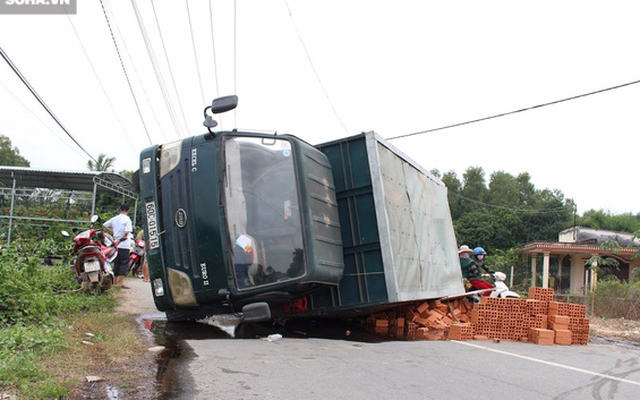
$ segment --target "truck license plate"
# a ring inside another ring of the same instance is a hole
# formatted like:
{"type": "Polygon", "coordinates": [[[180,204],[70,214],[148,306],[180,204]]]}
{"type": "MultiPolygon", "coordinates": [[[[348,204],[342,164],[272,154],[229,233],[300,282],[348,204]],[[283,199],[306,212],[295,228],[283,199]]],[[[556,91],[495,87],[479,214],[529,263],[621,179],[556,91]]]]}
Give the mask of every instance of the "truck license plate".
{"type": "Polygon", "coordinates": [[[147,225],[148,239],[150,249],[160,248],[159,247],[158,229],[157,222],[157,218],[156,207],[154,202],[147,202],[145,206],[147,225]]]}

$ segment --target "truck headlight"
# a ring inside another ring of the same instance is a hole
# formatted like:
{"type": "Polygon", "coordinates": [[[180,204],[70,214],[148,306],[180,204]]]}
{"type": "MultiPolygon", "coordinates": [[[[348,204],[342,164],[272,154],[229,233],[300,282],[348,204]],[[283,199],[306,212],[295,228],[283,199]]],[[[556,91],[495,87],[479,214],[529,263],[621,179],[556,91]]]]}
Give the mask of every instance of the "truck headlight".
{"type": "Polygon", "coordinates": [[[143,174],[147,174],[151,172],[151,158],[149,157],[147,157],[142,160],[142,172],[143,174]]]}
{"type": "Polygon", "coordinates": [[[178,165],[180,161],[181,153],[182,141],[181,140],[173,142],[163,145],[162,147],[160,159],[160,178],[166,175],[178,165]]]}
{"type": "Polygon", "coordinates": [[[196,306],[198,305],[189,275],[181,271],[178,271],[172,268],[167,268],[168,282],[169,289],[175,305],[180,306],[196,306]]]}
{"type": "Polygon", "coordinates": [[[164,296],[165,293],[163,284],[162,279],[158,278],[153,280],[153,284],[154,292],[155,296],[158,297],[164,296]]]}

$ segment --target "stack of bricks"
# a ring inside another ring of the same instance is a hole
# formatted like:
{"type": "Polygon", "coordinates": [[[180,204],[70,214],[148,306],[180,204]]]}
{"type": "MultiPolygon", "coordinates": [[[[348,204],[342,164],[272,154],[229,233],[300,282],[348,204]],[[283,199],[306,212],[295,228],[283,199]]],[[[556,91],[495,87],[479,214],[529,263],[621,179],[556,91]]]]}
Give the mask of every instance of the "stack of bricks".
{"type": "Polygon", "coordinates": [[[466,300],[459,299],[448,303],[437,300],[425,302],[415,305],[398,307],[394,312],[379,313],[368,316],[365,323],[368,328],[379,334],[387,334],[393,337],[407,339],[438,340],[445,340],[452,325],[468,323],[468,326],[454,328],[454,332],[458,332],[462,340],[468,340],[474,337],[469,337],[470,327],[473,334],[473,327],[470,323],[470,314],[472,307],[466,300]]]}
{"type": "Polygon", "coordinates": [[[474,328],[473,324],[469,323],[455,323],[450,325],[449,330],[448,338],[452,340],[470,340],[474,339],[474,328]]]}
{"type": "MultiPolygon", "coordinates": [[[[549,304],[549,329],[558,329],[557,325],[555,328],[551,326],[551,319],[554,323],[558,319],[566,323],[566,330],[570,332],[570,344],[576,344],[585,345],[588,343],[589,335],[589,321],[586,317],[586,307],[583,305],[551,301],[549,304]]],[[[566,336],[566,332],[562,334],[566,336]]]]}
{"type": "Polygon", "coordinates": [[[448,303],[437,300],[425,302],[416,305],[399,307],[392,312],[369,315],[365,324],[379,334],[386,334],[398,338],[410,339],[443,340],[447,339],[460,340],[502,340],[525,341],[543,345],[559,344],[566,345],[574,344],[587,345],[589,336],[589,321],[586,317],[586,306],[553,301],[554,289],[529,288],[529,299],[506,299],[482,296],[481,302],[473,305],[464,299],[455,300],[448,303]]]}
{"type": "Polygon", "coordinates": [[[474,305],[471,315],[472,322],[475,326],[477,335],[491,339],[498,339],[522,341],[528,337],[529,331],[529,323],[530,319],[528,314],[527,303],[526,299],[508,299],[489,297],[482,297],[481,302],[474,305]]]}
{"type": "Polygon", "coordinates": [[[534,328],[530,328],[529,333],[528,340],[533,343],[543,345],[553,345],[555,337],[553,331],[546,329],[534,328]]]}

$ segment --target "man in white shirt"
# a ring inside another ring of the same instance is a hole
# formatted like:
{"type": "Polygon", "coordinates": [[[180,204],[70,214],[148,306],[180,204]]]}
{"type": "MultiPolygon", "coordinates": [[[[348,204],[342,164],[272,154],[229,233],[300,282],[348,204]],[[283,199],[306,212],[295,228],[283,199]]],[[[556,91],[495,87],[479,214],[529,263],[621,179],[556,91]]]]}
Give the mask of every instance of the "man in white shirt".
{"type": "Polygon", "coordinates": [[[124,284],[124,278],[127,274],[130,255],[130,242],[129,237],[132,230],[132,222],[128,215],[129,211],[129,205],[123,202],[120,207],[120,213],[103,224],[105,228],[106,228],[113,233],[113,237],[118,250],[118,254],[115,260],[113,269],[115,277],[114,285],[119,285],[124,289],[129,289],[129,287],[124,284]]]}

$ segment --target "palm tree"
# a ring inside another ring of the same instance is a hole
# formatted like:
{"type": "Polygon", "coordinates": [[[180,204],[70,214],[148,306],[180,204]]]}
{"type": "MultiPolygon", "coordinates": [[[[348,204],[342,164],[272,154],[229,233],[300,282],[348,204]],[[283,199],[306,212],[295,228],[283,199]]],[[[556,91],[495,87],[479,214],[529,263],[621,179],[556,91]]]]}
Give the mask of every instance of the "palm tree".
{"type": "Polygon", "coordinates": [[[107,157],[106,154],[100,153],[95,163],[92,159],[87,162],[87,166],[90,171],[114,172],[113,165],[116,159],[115,157],[107,157]]]}

